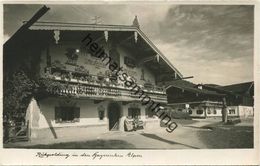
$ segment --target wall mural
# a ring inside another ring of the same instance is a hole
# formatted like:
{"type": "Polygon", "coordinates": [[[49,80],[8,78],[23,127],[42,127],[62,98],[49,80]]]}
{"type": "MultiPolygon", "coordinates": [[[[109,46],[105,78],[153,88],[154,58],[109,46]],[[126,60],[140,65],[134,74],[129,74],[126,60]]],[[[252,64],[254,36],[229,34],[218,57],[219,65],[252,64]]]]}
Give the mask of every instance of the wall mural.
{"type": "Polygon", "coordinates": [[[129,57],[125,56],[124,59],[124,64],[129,67],[132,68],[136,67],[136,63],[135,60],[129,57]]]}
{"type": "Polygon", "coordinates": [[[125,68],[124,71],[126,73],[130,76],[132,77],[137,76],[137,72],[134,70],[125,68]]]}
{"type": "Polygon", "coordinates": [[[66,64],[72,65],[76,65],[77,63],[78,57],[78,53],[77,55],[78,50],[74,48],[67,48],[66,51],[65,55],[66,55],[68,59],[67,60],[66,64]]]}
{"type": "MultiPolygon", "coordinates": [[[[91,55],[89,51],[85,48],[75,49],[77,48],[68,47],[65,52],[65,56],[67,57],[67,62],[66,60],[65,64],[75,66],[79,66],[78,62],[79,56],[84,57],[84,58],[82,61],[84,65],[82,66],[92,66],[96,69],[98,70],[107,68],[106,64],[101,61],[100,58],[96,57],[93,55],[91,55]]],[[[136,80],[138,79],[134,77],[138,76],[138,72],[136,70],[135,61],[132,59],[128,57],[124,57],[124,62],[127,67],[125,69],[124,67],[124,72],[136,80]]],[[[112,47],[110,51],[109,52],[109,56],[111,56],[114,61],[120,62],[120,55],[116,48],[117,47],[112,47]]],[[[144,80],[144,73],[141,78],[141,80],[144,80]]]]}
{"type": "Polygon", "coordinates": [[[106,65],[98,58],[91,56],[91,54],[87,53],[85,57],[86,57],[84,61],[84,64],[88,65],[92,65],[95,66],[96,69],[105,68],[106,68],[106,65]]]}
{"type": "Polygon", "coordinates": [[[94,56],[90,54],[88,50],[84,49],[67,48],[65,52],[65,56],[67,57],[67,61],[64,63],[66,64],[74,66],[78,66],[77,62],[80,56],[84,57],[83,63],[87,65],[91,65],[95,67],[97,69],[105,68],[106,66],[99,58],[94,56]]]}

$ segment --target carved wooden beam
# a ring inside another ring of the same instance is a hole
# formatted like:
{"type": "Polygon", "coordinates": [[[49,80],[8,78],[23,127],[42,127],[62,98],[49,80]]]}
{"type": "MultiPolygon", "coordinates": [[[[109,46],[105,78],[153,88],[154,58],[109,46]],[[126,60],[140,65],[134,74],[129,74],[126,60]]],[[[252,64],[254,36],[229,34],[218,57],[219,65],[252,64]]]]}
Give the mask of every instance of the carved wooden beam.
{"type": "Polygon", "coordinates": [[[135,43],[137,43],[138,37],[138,33],[135,31],[134,33],[135,43]]]}
{"type": "Polygon", "coordinates": [[[58,30],[54,30],[54,36],[55,42],[57,45],[60,38],[60,31],[58,30]]]}
{"type": "Polygon", "coordinates": [[[104,36],[107,43],[108,40],[108,31],[104,31],[104,36]]]}
{"type": "Polygon", "coordinates": [[[158,63],[159,63],[160,57],[157,53],[156,58],[158,63]]]}

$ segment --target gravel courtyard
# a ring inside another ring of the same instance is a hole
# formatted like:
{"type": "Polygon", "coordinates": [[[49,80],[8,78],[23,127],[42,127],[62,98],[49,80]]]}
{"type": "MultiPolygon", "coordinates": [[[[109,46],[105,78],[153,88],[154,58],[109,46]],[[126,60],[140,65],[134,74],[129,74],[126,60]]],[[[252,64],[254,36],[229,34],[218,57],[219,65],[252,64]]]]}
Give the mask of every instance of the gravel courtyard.
{"type": "Polygon", "coordinates": [[[178,128],[172,133],[165,132],[165,128],[158,127],[158,128],[151,130],[141,130],[134,132],[108,132],[101,135],[93,135],[87,138],[78,136],[77,138],[64,138],[53,141],[45,140],[40,140],[37,142],[20,142],[5,144],[4,148],[30,148],[53,149],[204,149],[209,148],[209,149],[232,148],[253,148],[253,118],[235,125],[222,125],[218,119],[183,120],[175,119],[178,124],[178,128]]]}

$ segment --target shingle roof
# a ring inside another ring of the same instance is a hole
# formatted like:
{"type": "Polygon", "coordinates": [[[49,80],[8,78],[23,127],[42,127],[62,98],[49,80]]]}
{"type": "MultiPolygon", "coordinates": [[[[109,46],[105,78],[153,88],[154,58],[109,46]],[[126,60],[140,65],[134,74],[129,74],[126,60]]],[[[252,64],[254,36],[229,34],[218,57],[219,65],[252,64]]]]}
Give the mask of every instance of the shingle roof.
{"type": "Polygon", "coordinates": [[[252,82],[248,82],[236,84],[229,85],[220,87],[219,88],[230,91],[234,93],[243,94],[250,90],[251,87],[253,86],[254,82],[250,81],[252,82]]]}
{"type": "Polygon", "coordinates": [[[168,87],[168,88],[173,87],[182,89],[195,93],[203,94],[208,95],[222,96],[225,94],[218,93],[214,91],[212,91],[205,89],[199,89],[197,85],[191,82],[184,80],[174,80],[176,81],[171,81],[164,83],[169,86],[168,87]]]}
{"type": "Polygon", "coordinates": [[[243,95],[247,92],[250,92],[251,87],[253,86],[253,82],[247,82],[243,83],[235,84],[223,86],[216,86],[212,85],[214,86],[207,84],[201,84],[204,88],[210,90],[210,91],[214,91],[219,93],[231,95],[237,96],[239,95],[243,95]]]}

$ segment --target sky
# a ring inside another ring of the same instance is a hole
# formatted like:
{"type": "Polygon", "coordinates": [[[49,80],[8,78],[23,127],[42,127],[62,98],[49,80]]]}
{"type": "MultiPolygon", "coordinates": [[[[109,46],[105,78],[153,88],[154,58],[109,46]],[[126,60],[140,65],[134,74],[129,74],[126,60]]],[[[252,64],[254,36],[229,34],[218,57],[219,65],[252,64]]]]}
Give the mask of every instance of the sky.
{"type": "MultiPolygon", "coordinates": [[[[254,7],[249,5],[183,5],[161,4],[123,4],[117,5],[108,4],[106,5],[46,5],[51,8],[39,21],[75,22],[84,23],[94,23],[93,17],[99,16],[102,24],[110,24],[131,25],[136,14],[138,17],[140,28],[171,62],[184,76],[194,76],[194,78],[187,80],[196,83],[226,85],[250,81],[253,81],[254,23],[254,7]]],[[[5,42],[22,24],[22,21],[29,20],[32,16],[42,5],[32,5],[4,5],[4,38],[5,42]]]]}

